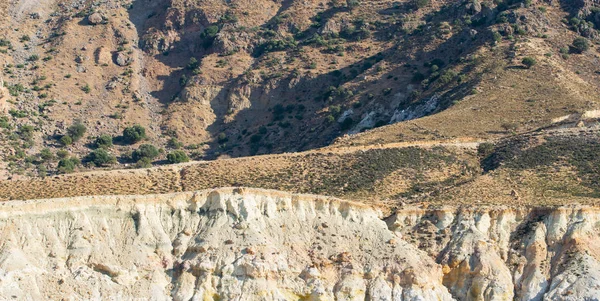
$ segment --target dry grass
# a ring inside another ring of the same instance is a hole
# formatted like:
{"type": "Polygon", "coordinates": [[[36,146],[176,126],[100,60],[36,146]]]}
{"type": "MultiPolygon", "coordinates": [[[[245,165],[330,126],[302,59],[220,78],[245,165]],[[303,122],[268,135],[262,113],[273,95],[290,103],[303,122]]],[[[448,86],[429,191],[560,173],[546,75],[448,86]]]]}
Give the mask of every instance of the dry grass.
{"type": "Polygon", "coordinates": [[[582,130],[564,130],[534,133],[515,137],[499,142],[494,151],[482,159],[482,166],[487,172],[462,185],[452,187],[421,199],[434,204],[504,204],[546,206],[552,206],[578,203],[592,205],[599,205],[600,189],[598,178],[598,155],[600,151],[600,138],[597,128],[582,130]]]}
{"type": "Polygon", "coordinates": [[[294,154],[274,155],[193,163],[153,169],[97,172],[67,175],[38,179],[0,182],[0,199],[30,199],[68,197],[90,195],[149,194],[197,190],[220,187],[241,186],[282,190],[303,193],[321,194],[362,201],[373,204],[383,204],[385,200],[398,198],[400,194],[409,192],[417,185],[434,187],[442,183],[448,183],[468,179],[476,173],[478,163],[473,160],[473,151],[460,148],[438,146],[430,148],[413,147],[373,149],[350,152],[313,152],[294,154]]]}
{"type": "Polygon", "coordinates": [[[401,141],[421,141],[470,137],[489,140],[496,139],[510,134],[527,132],[548,125],[553,118],[570,114],[600,108],[600,103],[598,75],[594,75],[594,68],[580,66],[584,61],[597,59],[598,55],[592,52],[581,56],[573,55],[567,63],[557,54],[547,58],[544,53],[556,52],[558,46],[539,38],[533,38],[521,48],[522,55],[533,55],[540,61],[533,69],[514,68],[519,65],[517,58],[513,62],[497,59],[505,54],[486,50],[479,53],[480,60],[486,62],[477,68],[483,79],[476,88],[477,94],[467,96],[447,109],[436,114],[422,118],[375,129],[367,132],[339,139],[333,146],[383,144],[401,141]],[[582,72],[576,74],[577,69],[582,72]]]}

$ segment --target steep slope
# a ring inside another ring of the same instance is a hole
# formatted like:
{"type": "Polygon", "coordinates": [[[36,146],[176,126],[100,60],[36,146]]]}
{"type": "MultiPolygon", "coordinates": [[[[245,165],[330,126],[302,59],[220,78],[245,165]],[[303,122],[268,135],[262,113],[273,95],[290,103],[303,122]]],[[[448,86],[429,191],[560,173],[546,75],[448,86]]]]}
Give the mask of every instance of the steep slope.
{"type": "Polygon", "coordinates": [[[47,0],[35,6],[33,0],[4,4],[0,56],[5,65],[3,78],[11,95],[5,104],[10,114],[2,117],[2,156],[13,176],[54,174],[59,170],[57,159],[46,159],[44,146],[51,152],[66,151],[83,160],[87,168],[112,165],[108,163],[91,163],[87,155],[95,146],[95,138],[103,134],[114,138],[115,144],[107,150],[123,165],[136,164],[130,153],[144,142],[166,150],[157,157],[141,162],[138,166],[164,163],[168,153],[179,148],[195,159],[299,151],[325,146],[347,133],[353,136],[339,140],[339,145],[386,143],[410,140],[447,139],[460,137],[495,138],[547,125],[552,118],[597,108],[599,79],[596,41],[599,12],[578,1],[379,1],[187,1],[181,0],[141,1],[93,1],[47,0]],[[71,145],[61,145],[59,139],[69,133],[67,128],[79,118],[87,128],[86,135],[71,145]],[[129,144],[120,137],[124,128],[136,124],[146,127],[146,141],[129,144]],[[582,36],[590,49],[581,52],[572,42],[582,36]],[[525,56],[538,62],[528,70],[521,64],[525,56]]]}
{"type": "Polygon", "coordinates": [[[0,261],[3,275],[0,287],[3,297],[41,299],[76,298],[182,300],[462,300],[574,300],[593,299],[600,293],[598,269],[599,263],[597,237],[599,213],[597,209],[569,207],[554,209],[496,208],[467,209],[463,208],[428,209],[402,208],[385,222],[379,218],[377,212],[365,206],[336,199],[271,191],[235,188],[165,195],[93,197],[3,203],[0,207],[0,227],[2,231],[0,261]]]}

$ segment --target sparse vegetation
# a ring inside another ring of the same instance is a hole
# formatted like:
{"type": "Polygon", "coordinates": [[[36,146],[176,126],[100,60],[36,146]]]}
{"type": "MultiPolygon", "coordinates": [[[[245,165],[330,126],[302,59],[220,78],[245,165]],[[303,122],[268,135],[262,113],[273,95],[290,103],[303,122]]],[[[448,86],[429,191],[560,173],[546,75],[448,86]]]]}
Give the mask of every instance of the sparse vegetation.
{"type": "Polygon", "coordinates": [[[63,135],[59,140],[59,141],[62,145],[67,146],[73,144],[73,140],[70,136],[66,135],[63,135]]]}
{"type": "Polygon", "coordinates": [[[71,138],[73,142],[76,142],[80,140],[85,134],[87,130],[87,128],[80,122],[75,122],[74,124],[70,126],[67,130],[67,135],[71,138]]]}
{"type": "Polygon", "coordinates": [[[74,157],[69,157],[71,158],[64,158],[60,160],[57,166],[57,171],[62,174],[69,173],[73,172],[76,167],[81,164],[80,160],[78,158],[74,157]]]}
{"type": "Polygon", "coordinates": [[[522,64],[528,69],[529,69],[535,65],[537,64],[537,62],[535,58],[531,57],[525,57],[524,59],[523,57],[522,64]]]}
{"type": "Polygon", "coordinates": [[[174,164],[188,162],[189,160],[189,158],[185,152],[181,150],[175,150],[167,155],[167,159],[170,164],[174,164]]]}
{"type": "Polygon", "coordinates": [[[104,149],[100,148],[93,151],[87,155],[86,160],[88,162],[92,164],[97,167],[106,166],[116,163],[116,158],[104,149]]]}
{"type": "Polygon", "coordinates": [[[143,159],[146,159],[151,162],[154,159],[159,155],[159,151],[158,150],[155,146],[148,144],[142,144],[139,148],[132,153],[132,157],[133,161],[137,162],[143,159]]]}
{"type": "Polygon", "coordinates": [[[413,0],[414,2],[415,7],[418,9],[425,7],[430,4],[430,0],[413,0]]]}
{"type": "Polygon", "coordinates": [[[94,142],[95,147],[98,148],[105,148],[105,149],[109,148],[113,146],[113,139],[110,135],[104,134],[96,138],[96,139],[94,142]]]}
{"type": "Polygon", "coordinates": [[[576,38],[575,38],[572,44],[573,48],[579,53],[582,53],[586,51],[590,48],[590,45],[589,40],[583,37],[578,37],[576,38]]]}
{"type": "Polygon", "coordinates": [[[87,94],[89,94],[91,91],[91,86],[90,88],[89,84],[84,85],[81,89],[81,90],[87,94]]]}
{"type": "Polygon", "coordinates": [[[146,131],[144,127],[140,125],[133,125],[135,126],[128,127],[124,129],[123,134],[123,138],[126,143],[133,144],[138,142],[141,141],[146,138],[146,131]]]}

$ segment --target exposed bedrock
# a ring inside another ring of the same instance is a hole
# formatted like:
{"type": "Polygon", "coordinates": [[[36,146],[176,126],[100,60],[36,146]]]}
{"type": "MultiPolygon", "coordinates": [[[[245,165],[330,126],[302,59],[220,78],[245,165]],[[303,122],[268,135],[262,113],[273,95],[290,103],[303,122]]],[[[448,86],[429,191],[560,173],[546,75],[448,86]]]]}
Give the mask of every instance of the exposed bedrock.
{"type": "Polygon", "coordinates": [[[433,209],[405,208],[384,220],[378,211],[363,205],[331,198],[243,188],[227,188],[214,190],[163,195],[88,197],[64,199],[4,202],[0,207],[0,296],[19,299],[94,299],[221,300],[596,300],[600,295],[598,221],[598,209],[568,207],[553,209],[482,208],[477,210],[456,208],[433,209]]]}

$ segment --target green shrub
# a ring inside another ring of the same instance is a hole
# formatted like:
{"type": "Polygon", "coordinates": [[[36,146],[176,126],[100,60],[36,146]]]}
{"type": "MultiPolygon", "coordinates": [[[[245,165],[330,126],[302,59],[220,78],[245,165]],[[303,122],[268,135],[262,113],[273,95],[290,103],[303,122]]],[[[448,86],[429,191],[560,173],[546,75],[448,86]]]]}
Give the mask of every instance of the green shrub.
{"type": "Polygon", "coordinates": [[[159,155],[159,152],[157,148],[150,144],[143,144],[136,150],[132,153],[132,159],[137,162],[143,159],[153,160],[155,158],[159,155]]]}
{"type": "Polygon", "coordinates": [[[21,91],[22,93],[25,89],[25,87],[21,84],[17,84],[13,85],[8,85],[7,88],[9,90],[9,94],[12,96],[18,96],[21,91]]]}
{"type": "Polygon", "coordinates": [[[220,133],[218,136],[218,142],[220,143],[224,143],[228,141],[228,138],[226,134],[224,133],[220,133]]]}
{"type": "Polygon", "coordinates": [[[146,158],[142,158],[136,162],[136,168],[148,168],[152,167],[152,161],[150,159],[146,158]]]}
{"type": "Polygon", "coordinates": [[[522,64],[526,66],[527,70],[528,69],[534,66],[537,62],[535,58],[531,57],[526,57],[522,59],[522,64]]]}
{"type": "Polygon", "coordinates": [[[339,116],[339,115],[341,112],[341,107],[338,105],[333,105],[329,107],[329,112],[334,116],[339,116]]]}
{"type": "Polygon", "coordinates": [[[33,126],[29,125],[23,125],[19,127],[18,133],[21,139],[24,140],[30,140],[33,138],[34,128],[33,126]]]}
{"type": "Polygon", "coordinates": [[[78,158],[74,157],[69,157],[71,158],[65,158],[60,160],[57,167],[58,172],[63,174],[65,173],[69,173],[73,172],[76,166],[80,164],[80,160],[78,158]]]}
{"type": "Polygon", "coordinates": [[[62,150],[58,150],[56,154],[59,159],[64,159],[68,157],[69,156],[69,152],[66,150],[60,149],[62,150]]]}
{"type": "Polygon", "coordinates": [[[38,165],[36,168],[37,170],[38,176],[43,178],[47,176],[47,170],[46,166],[42,165],[38,165]]]}
{"type": "Polygon", "coordinates": [[[39,154],[40,159],[44,162],[52,161],[54,159],[54,155],[49,148],[45,148],[41,150],[39,154]]]}
{"type": "Polygon", "coordinates": [[[187,66],[187,69],[192,70],[194,70],[200,66],[200,64],[196,58],[194,57],[191,57],[187,66]]]}
{"type": "Polygon", "coordinates": [[[332,115],[327,115],[325,119],[325,122],[328,124],[333,124],[331,123],[335,122],[335,117],[332,115]]]}
{"type": "Polygon", "coordinates": [[[270,40],[258,46],[253,54],[255,57],[259,57],[266,53],[272,52],[283,51],[296,48],[298,45],[296,41],[290,37],[286,37],[288,38],[277,40],[270,40]]]}
{"type": "Polygon", "coordinates": [[[172,164],[187,162],[189,161],[189,158],[185,152],[181,150],[177,150],[168,154],[167,157],[168,162],[172,164]]]}
{"type": "Polygon", "coordinates": [[[200,38],[203,40],[202,45],[205,49],[211,47],[219,31],[219,27],[215,25],[213,25],[208,27],[200,34],[200,38]]]}
{"type": "Polygon", "coordinates": [[[138,142],[146,138],[146,131],[144,127],[140,125],[133,125],[135,126],[128,127],[124,129],[123,133],[123,137],[124,141],[130,144],[133,144],[138,142]]]}
{"type": "Polygon", "coordinates": [[[104,166],[116,163],[116,158],[109,153],[104,149],[98,149],[93,151],[86,157],[86,161],[90,162],[96,166],[104,166]]]}
{"type": "Polygon", "coordinates": [[[477,150],[478,150],[478,154],[480,157],[481,158],[486,158],[492,154],[495,148],[495,146],[493,143],[485,142],[480,144],[479,143],[477,150]]]}
{"type": "Polygon", "coordinates": [[[443,72],[439,79],[442,84],[447,84],[449,83],[457,77],[458,75],[455,71],[451,70],[447,70],[443,72]]]}
{"type": "Polygon", "coordinates": [[[578,37],[576,38],[575,38],[572,44],[573,47],[578,53],[582,53],[586,51],[590,48],[589,42],[586,38],[582,37],[578,37]]]}
{"type": "Polygon", "coordinates": [[[77,142],[79,140],[83,137],[87,130],[85,126],[80,122],[76,122],[67,129],[67,135],[71,137],[73,141],[73,142],[77,142]]]}
{"type": "Polygon", "coordinates": [[[89,94],[91,91],[91,86],[90,88],[89,84],[87,84],[80,89],[85,92],[87,94],[89,94]]]}
{"type": "Polygon", "coordinates": [[[429,0],[414,0],[414,4],[417,9],[423,8],[424,7],[428,5],[429,5],[430,0],[429,2],[429,0]]]}
{"type": "Polygon", "coordinates": [[[73,139],[69,136],[67,135],[63,135],[59,140],[60,143],[65,146],[71,145],[73,143],[73,139]]]}
{"type": "Polygon", "coordinates": [[[96,148],[109,148],[113,146],[113,140],[111,136],[106,134],[103,134],[96,138],[94,144],[96,148]]]}
{"type": "Polygon", "coordinates": [[[0,128],[2,128],[9,129],[11,126],[9,122],[8,116],[0,116],[0,128]]]}
{"type": "Polygon", "coordinates": [[[179,149],[183,147],[183,143],[179,141],[175,138],[171,138],[167,143],[167,145],[171,148],[175,149],[179,149]]]}
{"type": "Polygon", "coordinates": [[[360,1],[358,0],[347,0],[347,4],[348,8],[352,9],[359,6],[360,5],[360,1]]]}

